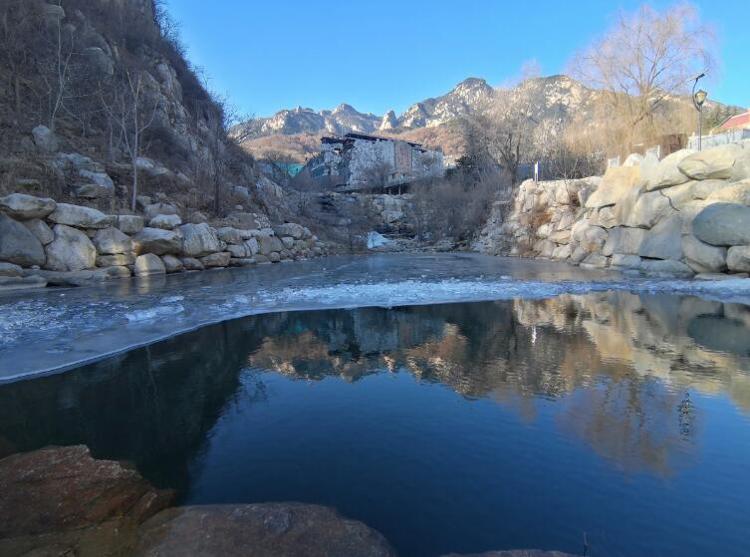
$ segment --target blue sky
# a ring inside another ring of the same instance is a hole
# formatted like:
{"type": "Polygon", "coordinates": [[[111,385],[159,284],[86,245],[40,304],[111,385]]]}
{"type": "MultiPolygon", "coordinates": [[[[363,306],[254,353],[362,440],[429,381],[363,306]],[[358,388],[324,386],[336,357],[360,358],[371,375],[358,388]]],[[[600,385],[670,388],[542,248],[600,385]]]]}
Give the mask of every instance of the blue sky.
{"type": "MultiPolygon", "coordinates": [[[[170,13],[178,24],[191,61],[205,72],[213,89],[222,94],[242,113],[263,116],[300,105],[317,109],[332,108],[344,101],[360,110],[381,114],[392,108],[399,114],[414,102],[446,92],[467,77],[483,77],[495,86],[518,76],[523,62],[536,59],[545,75],[564,72],[571,55],[608,27],[618,9],[633,10],[642,3],[633,1],[616,2],[589,0],[514,2],[503,0],[243,0],[167,0],[170,13]]],[[[715,100],[750,107],[750,0],[695,1],[703,17],[717,32],[721,68],[705,86],[715,100]]],[[[650,3],[659,9],[674,3],[657,1],[650,3]]]]}

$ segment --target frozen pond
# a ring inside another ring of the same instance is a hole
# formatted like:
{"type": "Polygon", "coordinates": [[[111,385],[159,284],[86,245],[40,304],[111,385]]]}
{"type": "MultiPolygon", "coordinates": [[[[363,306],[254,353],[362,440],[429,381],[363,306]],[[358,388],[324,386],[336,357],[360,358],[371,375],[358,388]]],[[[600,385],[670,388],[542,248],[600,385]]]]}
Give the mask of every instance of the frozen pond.
{"type": "Polygon", "coordinates": [[[330,258],[289,264],[118,281],[106,285],[75,289],[54,289],[0,297],[0,383],[66,369],[205,325],[243,316],[285,310],[416,305],[446,302],[546,298],[565,293],[582,293],[611,290],[641,292],[677,292],[724,300],[750,301],[750,280],[704,282],[624,278],[616,273],[580,270],[565,264],[481,256],[474,254],[404,254],[330,258]]]}

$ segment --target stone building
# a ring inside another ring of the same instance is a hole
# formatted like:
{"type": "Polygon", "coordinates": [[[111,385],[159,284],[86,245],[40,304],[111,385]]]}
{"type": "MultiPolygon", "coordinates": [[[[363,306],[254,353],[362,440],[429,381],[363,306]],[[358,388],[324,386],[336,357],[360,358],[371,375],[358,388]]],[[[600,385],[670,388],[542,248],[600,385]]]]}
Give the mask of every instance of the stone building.
{"type": "Polygon", "coordinates": [[[301,174],[314,183],[344,192],[351,191],[394,191],[403,190],[410,183],[420,179],[442,177],[445,172],[443,153],[439,151],[426,149],[420,144],[394,139],[354,133],[348,133],[343,138],[333,137],[322,137],[321,152],[309,161],[301,174]]]}

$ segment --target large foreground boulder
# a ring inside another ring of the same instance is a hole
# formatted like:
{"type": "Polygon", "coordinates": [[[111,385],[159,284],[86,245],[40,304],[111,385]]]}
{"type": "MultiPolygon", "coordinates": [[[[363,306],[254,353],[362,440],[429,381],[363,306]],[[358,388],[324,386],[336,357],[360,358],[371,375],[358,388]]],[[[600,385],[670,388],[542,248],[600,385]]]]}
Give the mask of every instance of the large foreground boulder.
{"type": "Polygon", "coordinates": [[[188,555],[199,555],[203,557],[287,557],[293,556],[320,557],[390,557],[397,555],[382,535],[360,522],[343,518],[330,508],[296,503],[268,503],[247,505],[203,506],[166,509],[143,524],[135,555],[141,557],[174,557],[188,555]]]}
{"type": "Polygon", "coordinates": [[[607,206],[615,205],[622,200],[631,195],[634,189],[640,189],[643,183],[639,166],[631,167],[617,167],[609,168],[605,174],[600,185],[588,198],[586,202],[586,208],[599,208],[607,206]]]}
{"type": "Polygon", "coordinates": [[[94,236],[93,241],[99,255],[116,255],[130,253],[133,249],[133,243],[129,236],[128,236],[118,229],[110,226],[109,228],[98,230],[94,236]]]}
{"type": "Polygon", "coordinates": [[[22,221],[22,223],[43,245],[47,245],[54,240],[54,234],[49,226],[41,219],[32,219],[30,220],[22,221]]]}
{"type": "Polygon", "coordinates": [[[678,166],[680,172],[692,179],[696,180],[717,179],[730,179],[732,176],[732,169],[738,157],[742,156],[743,150],[741,146],[737,144],[728,144],[704,150],[693,154],[683,159],[678,166]]]}
{"type": "Polygon", "coordinates": [[[750,207],[738,204],[728,203],[716,203],[707,206],[693,219],[692,226],[693,234],[700,240],[706,243],[717,246],[750,245],[750,207]]]}
{"type": "Polygon", "coordinates": [[[686,235],[682,237],[682,246],[687,264],[695,271],[699,273],[712,273],[724,271],[727,266],[727,252],[726,248],[722,247],[713,246],[700,241],[692,235],[686,235]]]}
{"type": "Polygon", "coordinates": [[[645,235],[638,251],[637,255],[645,258],[660,259],[669,259],[678,260],[682,259],[683,255],[681,232],[682,225],[679,215],[675,215],[660,222],[649,231],[645,235]]]}
{"type": "Polygon", "coordinates": [[[94,245],[85,233],[72,227],[64,225],[56,225],[53,230],[55,238],[49,245],[45,246],[46,258],[45,268],[54,271],[79,271],[94,268],[96,264],[97,251],[94,245]]]}
{"type": "Polygon", "coordinates": [[[143,229],[132,238],[134,247],[137,254],[151,253],[156,255],[175,254],[179,254],[182,248],[182,239],[179,233],[174,231],[148,227],[143,229]]]}
{"type": "Polygon", "coordinates": [[[20,193],[14,193],[0,198],[0,211],[4,212],[15,219],[24,220],[46,217],[55,210],[57,204],[53,199],[47,198],[42,198],[20,193]]]}
{"type": "Polygon", "coordinates": [[[114,225],[116,227],[124,233],[131,235],[136,234],[144,228],[145,224],[143,217],[134,215],[115,215],[111,217],[114,225]]]}
{"type": "Polygon", "coordinates": [[[0,261],[4,261],[23,266],[44,265],[46,257],[42,244],[36,236],[26,227],[21,223],[9,217],[4,214],[0,213],[0,261]]]}
{"type": "Polygon", "coordinates": [[[650,174],[647,181],[646,188],[649,191],[675,186],[686,182],[690,179],[680,171],[679,164],[686,158],[694,154],[695,150],[686,149],[682,149],[671,154],[662,159],[650,174]]]}
{"type": "Polygon", "coordinates": [[[143,255],[140,255],[136,258],[134,270],[136,276],[141,277],[166,274],[166,268],[162,259],[152,253],[148,253],[143,255]]]}
{"type": "Polygon", "coordinates": [[[214,229],[204,222],[200,224],[186,224],[179,227],[179,230],[182,236],[182,252],[185,256],[192,257],[199,257],[204,256],[221,251],[221,246],[214,229]]]}
{"type": "Polygon", "coordinates": [[[48,217],[49,220],[57,224],[61,224],[81,228],[91,228],[95,229],[108,227],[110,224],[110,220],[104,213],[92,208],[82,206],[63,203],[58,203],[54,211],[48,217]]]}

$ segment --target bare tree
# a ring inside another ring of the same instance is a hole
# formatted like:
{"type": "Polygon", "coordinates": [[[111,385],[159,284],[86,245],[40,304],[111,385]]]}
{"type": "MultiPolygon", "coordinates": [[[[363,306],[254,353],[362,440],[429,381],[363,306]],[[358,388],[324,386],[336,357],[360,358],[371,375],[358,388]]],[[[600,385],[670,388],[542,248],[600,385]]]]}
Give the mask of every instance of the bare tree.
{"type": "Polygon", "coordinates": [[[587,49],[576,55],[572,63],[571,73],[587,85],[604,91],[610,119],[615,119],[632,147],[634,137],[652,125],[655,114],[673,95],[686,93],[692,80],[697,74],[707,71],[712,65],[713,34],[709,28],[700,21],[696,9],[690,4],[682,4],[660,13],[646,4],[632,14],[620,13],[613,27],[587,49]]]}
{"type": "Polygon", "coordinates": [[[138,174],[138,160],[141,155],[144,134],[153,124],[160,106],[160,97],[148,92],[145,83],[146,70],[126,70],[121,78],[113,83],[109,97],[102,92],[100,96],[103,108],[120,142],[130,161],[132,170],[132,183],[131,210],[135,211],[139,183],[138,174]]]}

